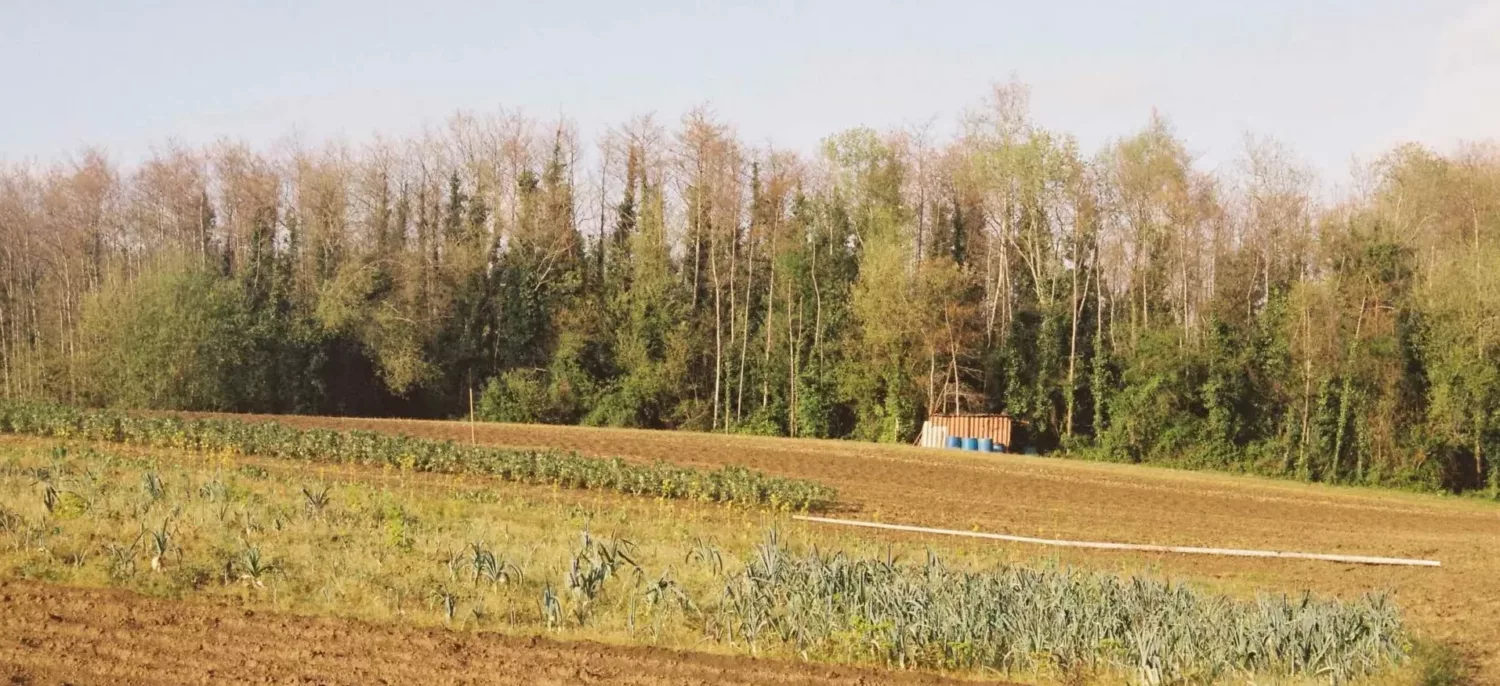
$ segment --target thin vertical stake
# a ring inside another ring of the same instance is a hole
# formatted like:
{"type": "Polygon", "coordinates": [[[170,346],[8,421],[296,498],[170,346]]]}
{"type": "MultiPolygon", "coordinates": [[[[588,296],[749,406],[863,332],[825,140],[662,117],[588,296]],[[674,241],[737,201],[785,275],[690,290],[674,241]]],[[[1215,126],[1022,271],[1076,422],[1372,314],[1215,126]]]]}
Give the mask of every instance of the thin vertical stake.
{"type": "Polygon", "coordinates": [[[475,419],[474,396],[472,385],[470,385],[468,390],[469,394],[469,402],[471,434],[471,445],[477,445],[477,442],[475,432],[475,419]]]}

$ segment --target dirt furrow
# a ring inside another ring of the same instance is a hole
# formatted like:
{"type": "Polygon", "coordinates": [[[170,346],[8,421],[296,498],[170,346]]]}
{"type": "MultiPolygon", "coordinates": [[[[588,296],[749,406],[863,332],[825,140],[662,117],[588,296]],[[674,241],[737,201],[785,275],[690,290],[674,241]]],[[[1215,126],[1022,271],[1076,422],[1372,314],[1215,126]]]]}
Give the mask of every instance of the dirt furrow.
{"type": "Polygon", "coordinates": [[[822,685],[963,683],[926,674],[834,667],[786,661],[483,633],[417,628],[338,619],[249,611],[227,598],[167,600],[111,589],[81,589],[23,580],[0,580],[0,674],[11,684],[220,684],[232,683],[355,685],[378,684],[623,684],[643,686],[688,685],[822,685]]]}

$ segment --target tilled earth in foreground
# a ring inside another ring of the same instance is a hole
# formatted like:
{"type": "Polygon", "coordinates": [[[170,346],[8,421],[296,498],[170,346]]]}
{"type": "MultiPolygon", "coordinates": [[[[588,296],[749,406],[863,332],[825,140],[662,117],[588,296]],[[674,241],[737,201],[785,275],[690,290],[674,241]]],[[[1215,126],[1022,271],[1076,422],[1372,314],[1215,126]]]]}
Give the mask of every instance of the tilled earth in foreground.
{"type": "Polygon", "coordinates": [[[28,581],[0,580],[0,677],[8,684],[217,684],[241,683],[347,685],[392,684],[623,684],[645,686],[931,684],[959,683],[924,674],[880,671],[657,649],[409,627],[251,611],[229,599],[165,600],[113,589],[82,589],[28,581]]]}
{"type": "MultiPolygon", "coordinates": [[[[1241,592],[1314,590],[1348,597],[1371,591],[1391,591],[1413,625],[1427,635],[1453,643],[1478,670],[1478,682],[1500,684],[1500,505],[1473,499],[1330,487],[1231,475],[1009,455],[990,455],[848,442],[760,438],[674,432],[521,425],[480,424],[473,432],[477,442],[496,445],[564,448],[591,454],[704,466],[741,465],[779,475],[814,479],[839,488],[842,511],[835,516],[1053,538],[1192,546],[1247,548],[1438,559],[1441,568],[1356,566],[1320,562],[1107,552],[1080,552],[1020,545],[1008,546],[1019,555],[1052,557],[1102,569],[1131,571],[1147,567],[1171,576],[1207,580],[1241,592]]],[[[273,417],[295,426],[377,430],[461,441],[471,440],[471,426],[459,422],[273,417]]],[[[961,539],[946,539],[944,545],[969,545],[961,539]]]]}

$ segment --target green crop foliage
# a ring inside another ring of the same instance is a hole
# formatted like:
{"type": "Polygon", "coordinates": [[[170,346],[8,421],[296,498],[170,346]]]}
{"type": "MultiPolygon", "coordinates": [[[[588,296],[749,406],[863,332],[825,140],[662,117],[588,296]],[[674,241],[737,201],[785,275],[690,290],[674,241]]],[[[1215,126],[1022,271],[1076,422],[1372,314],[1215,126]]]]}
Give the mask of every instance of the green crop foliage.
{"type": "MultiPolygon", "coordinates": [[[[387,466],[418,472],[479,474],[527,484],[548,484],[566,488],[608,490],[631,495],[745,505],[787,511],[813,511],[825,509],[837,498],[835,489],[812,481],[775,477],[734,465],[714,470],[699,470],[662,463],[646,464],[553,451],[513,450],[365,431],[303,430],[272,422],[252,422],[228,419],[189,419],[165,416],[138,416],[111,410],[93,410],[43,404],[0,403],[0,433],[112,442],[145,447],[253,455],[306,462],[387,466]]],[[[143,484],[145,491],[159,495],[160,481],[143,484]]]]}
{"type": "Polygon", "coordinates": [[[796,552],[779,542],[773,534],[726,583],[714,626],[721,640],[758,644],[791,643],[800,654],[873,660],[906,667],[997,670],[1004,673],[1132,673],[1143,683],[1204,683],[1269,676],[1347,681],[1377,673],[1404,660],[1408,642],[1395,606],[1382,595],[1370,595],[1354,602],[1267,594],[1248,602],[1202,593],[1184,585],[1068,569],[1003,566],[981,572],[950,568],[930,553],[922,564],[901,564],[887,558],[852,558],[842,553],[796,552]]]}

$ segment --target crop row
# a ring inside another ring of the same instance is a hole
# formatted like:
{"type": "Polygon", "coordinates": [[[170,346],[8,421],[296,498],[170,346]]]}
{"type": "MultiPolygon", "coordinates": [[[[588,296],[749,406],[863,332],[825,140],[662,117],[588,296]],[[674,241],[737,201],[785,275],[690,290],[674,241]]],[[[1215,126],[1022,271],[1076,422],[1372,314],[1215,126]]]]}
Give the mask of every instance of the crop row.
{"type": "Polygon", "coordinates": [[[21,403],[0,403],[0,433],[112,442],[142,446],[210,452],[229,452],[309,462],[389,466],[420,472],[480,474],[528,484],[552,484],[569,488],[611,490],[633,495],[768,507],[780,510],[816,511],[830,506],[837,495],[833,488],[816,482],[775,477],[741,467],[702,470],[661,463],[634,463],[615,458],[597,458],[553,450],[519,450],[470,445],[376,432],[294,428],[274,422],[252,422],[229,419],[193,419],[170,416],[139,416],[116,411],[21,403]]]}
{"type": "Polygon", "coordinates": [[[1353,601],[1267,595],[1244,601],[1203,593],[1179,584],[1057,568],[1001,567],[984,571],[953,569],[930,554],[923,564],[792,550],[772,539],[747,560],[743,571],[729,579],[717,615],[722,637],[752,643],[789,642],[802,652],[828,652],[842,646],[862,646],[868,658],[904,666],[993,669],[1005,673],[1036,671],[1130,672],[1143,683],[1211,682],[1256,676],[1308,677],[1342,682],[1377,673],[1403,660],[1408,643],[1395,605],[1375,594],[1353,601]]]}

